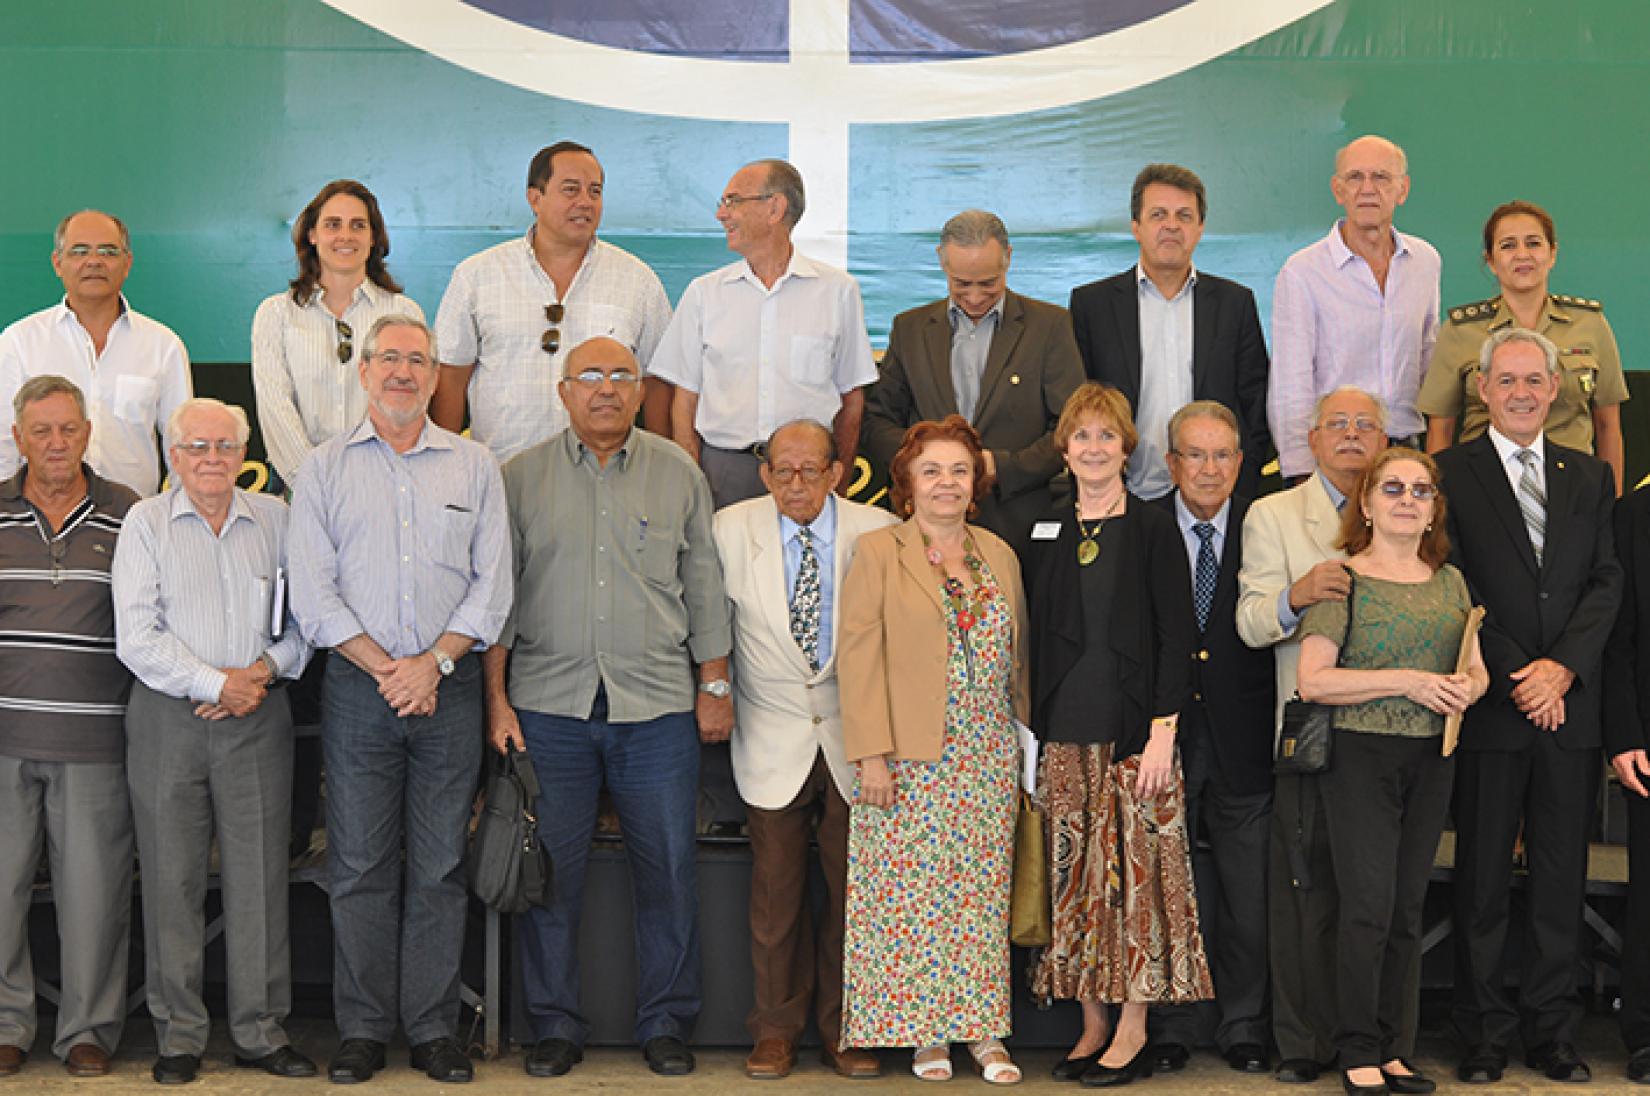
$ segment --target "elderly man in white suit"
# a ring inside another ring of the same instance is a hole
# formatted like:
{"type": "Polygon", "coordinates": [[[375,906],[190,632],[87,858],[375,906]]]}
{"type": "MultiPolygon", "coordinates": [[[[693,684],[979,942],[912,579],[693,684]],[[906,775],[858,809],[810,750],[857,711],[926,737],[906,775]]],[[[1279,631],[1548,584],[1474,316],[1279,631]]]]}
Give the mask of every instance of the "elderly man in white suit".
{"type": "Polygon", "coordinates": [[[829,428],[803,419],[782,426],[770,437],[759,473],[769,493],[720,510],[713,527],[733,610],[735,723],[731,754],[738,791],[747,805],[753,859],[750,912],[755,1004],[747,1022],[756,1044],[745,1065],[751,1078],[782,1078],[795,1066],[795,1045],[813,1005],[827,1063],[846,1078],[876,1076],[878,1060],[866,1050],[839,1050],[848,816],[854,776],[844,752],[833,643],[840,587],[860,534],[896,522],[888,512],[833,496],[843,472],[829,428]],[[827,893],[824,924],[812,926],[806,892],[808,843],[815,826],[827,893]]]}
{"type": "MultiPolygon", "coordinates": [[[[1307,607],[1317,601],[1345,599],[1351,586],[1339,545],[1342,507],[1373,457],[1387,446],[1384,409],[1376,399],[1358,388],[1342,387],[1319,399],[1308,438],[1316,463],[1315,473],[1295,487],[1254,502],[1244,522],[1237,630],[1248,645],[1275,649],[1278,710],[1295,693],[1300,644],[1296,629],[1307,607]]],[[[1309,1084],[1335,1055],[1335,926],[1338,906],[1316,776],[1278,776],[1275,787],[1268,869],[1268,931],[1273,991],[1273,1029],[1282,1060],[1276,1075],[1280,1081],[1309,1084]]]]}

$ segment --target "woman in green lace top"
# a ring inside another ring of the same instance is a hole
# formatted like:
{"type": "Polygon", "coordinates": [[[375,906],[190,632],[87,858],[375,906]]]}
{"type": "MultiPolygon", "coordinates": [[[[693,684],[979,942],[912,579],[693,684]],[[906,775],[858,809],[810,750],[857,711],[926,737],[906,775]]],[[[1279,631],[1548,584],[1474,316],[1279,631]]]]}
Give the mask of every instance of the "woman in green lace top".
{"type": "Polygon", "coordinates": [[[1429,874],[1449,802],[1454,763],[1440,753],[1445,717],[1465,711],[1487,689],[1488,677],[1474,637],[1467,673],[1454,672],[1471,603],[1463,576],[1449,563],[1438,469],[1430,457],[1409,448],[1389,448],[1370,464],[1344,511],[1341,541],[1354,582],[1347,600],[1317,603],[1303,617],[1298,687],[1302,698],[1336,706],[1333,765],[1320,779],[1339,902],[1337,935],[1338,1049],[1347,1093],[1432,1093],[1435,1085],[1405,1062],[1410,1034],[1400,1030],[1406,974],[1419,957],[1423,906],[1429,874]]]}

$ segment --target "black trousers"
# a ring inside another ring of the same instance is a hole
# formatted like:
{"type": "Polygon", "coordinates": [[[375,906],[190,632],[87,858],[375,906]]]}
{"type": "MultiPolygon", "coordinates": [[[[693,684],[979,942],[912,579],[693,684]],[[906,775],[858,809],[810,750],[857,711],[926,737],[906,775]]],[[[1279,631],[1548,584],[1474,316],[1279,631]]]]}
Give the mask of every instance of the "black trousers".
{"type": "Polygon", "coordinates": [[[1595,811],[1601,763],[1598,749],[1563,750],[1551,734],[1541,733],[1526,751],[1462,751],[1457,765],[1455,815],[1458,838],[1454,876],[1455,922],[1454,1022],[1465,1045],[1506,1047],[1520,1032],[1527,1049],[1555,1040],[1573,1041],[1582,1010],[1576,969],[1583,927],[1588,837],[1595,811]],[[1504,952],[1510,924],[1510,892],[1514,847],[1522,822],[1528,874],[1517,1008],[1509,1001],[1504,988],[1504,952]]]}
{"type": "Polygon", "coordinates": [[[1377,1065],[1408,1053],[1413,1041],[1423,929],[1423,910],[1432,864],[1449,806],[1453,761],[1440,755],[1440,740],[1337,730],[1333,768],[1321,779],[1338,899],[1336,946],[1337,1017],[1335,1038],[1343,1070],[1377,1065]]]}
{"type": "Polygon", "coordinates": [[[1629,880],[1625,935],[1622,953],[1620,1027],[1624,1042],[1630,1052],[1650,1046],[1650,800],[1623,789],[1627,803],[1629,858],[1629,880]]]}
{"type": "Polygon", "coordinates": [[[1275,781],[1269,840],[1267,918],[1272,997],[1272,1028],[1281,1058],[1329,1062],[1335,1058],[1334,1031],[1336,1004],[1335,949],[1337,897],[1320,790],[1321,776],[1278,776],[1275,781]]]}

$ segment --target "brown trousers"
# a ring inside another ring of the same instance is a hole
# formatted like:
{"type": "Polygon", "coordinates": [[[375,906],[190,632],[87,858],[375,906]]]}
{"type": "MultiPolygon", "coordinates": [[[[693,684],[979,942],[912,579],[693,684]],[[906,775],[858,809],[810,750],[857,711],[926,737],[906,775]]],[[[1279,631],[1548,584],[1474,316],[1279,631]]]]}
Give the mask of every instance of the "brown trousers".
{"type": "Polygon", "coordinates": [[[752,853],[750,924],[755,1004],[746,1021],[754,1039],[778,1038],[795,1043],[806,1025],[810,1004],[814,1004],[819,1032],[826,1046],[838,1046],[842,1014],[845,887],[849,808],[838,791],[821,752],[796,797],[785,807],[772,811],[749,806],[747,819],[752,853]],[[815,931],[807,893],[809,836],[815,827],[827,893],[824,920],[815,931]]]}

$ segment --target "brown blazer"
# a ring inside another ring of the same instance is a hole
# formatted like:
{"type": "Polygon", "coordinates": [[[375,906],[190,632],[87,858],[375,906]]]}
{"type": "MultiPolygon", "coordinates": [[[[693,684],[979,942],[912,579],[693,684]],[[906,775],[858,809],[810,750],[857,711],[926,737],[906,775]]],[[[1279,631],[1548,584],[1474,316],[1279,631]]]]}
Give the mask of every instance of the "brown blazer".
{"type": "MultiPolygon", "coordinates": [[[[847,759],[854,762],[869,756],[890,755],[899,759],[933,761],[941,757],[946,716],[947,631],[939,578],[925,557],[921,533],[912,521],[863,534],[841,590],[841,606],[835,647],[847,759]]],[[[1015,717],[1025,722],[1029,709],[1023,628],[1026,607],[1018,560],[1008,545],[987,529],[968,527],[987,567],[1008,599],[1012,615],[1011,706],[1015,717]]]]}

